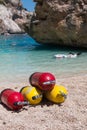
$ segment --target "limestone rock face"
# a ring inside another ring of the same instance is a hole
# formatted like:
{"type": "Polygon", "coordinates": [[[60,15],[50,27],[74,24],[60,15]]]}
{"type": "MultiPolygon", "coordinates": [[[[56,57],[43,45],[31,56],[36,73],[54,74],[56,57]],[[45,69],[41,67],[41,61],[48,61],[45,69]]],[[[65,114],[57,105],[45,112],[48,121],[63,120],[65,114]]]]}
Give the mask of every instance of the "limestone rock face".
{"type": "Polygon", "coordinates": [[[28,24],[27,23],[29,24],[29,19],[30,19],[32,15],[33,14],[29,12],[25,9],[24,9],[20,0],[0,0],[0,34],[15,33],[23,33],[25,32],[24,28],[24,24],[28,24]]]}
{"type": "Polygon", "coordinates": [[[31,23],[29,27],[29,29],[27,29],[27,32],[38,42],[42,44],[50,44],[65,45],[79,47],[83,47],[87,48],[87,0],[34,0],[35,3],[36,1],[35,13],[32,18],[31,23]]]}
{"type": "Polygon", "coordinates": [[[7,1],[16,6],[18,6],[18,5],[20,2],[20,0],[7,0],[7,1]]]}

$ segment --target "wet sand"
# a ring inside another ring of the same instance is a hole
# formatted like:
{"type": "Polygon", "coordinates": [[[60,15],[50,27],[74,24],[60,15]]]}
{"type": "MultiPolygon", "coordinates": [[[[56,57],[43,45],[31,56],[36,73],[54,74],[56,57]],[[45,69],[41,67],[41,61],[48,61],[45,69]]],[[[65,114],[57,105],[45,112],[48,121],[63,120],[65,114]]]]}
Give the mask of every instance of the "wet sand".
{"type": "MultiPolygon", "coordinates": [[[[41,104],[34,106],[33,105],[24,107],[20,112],[14,112],[7,109],[1,104],[0,105],[0,130],[86,130],[87,128],[87,74],[83,75],[82,75],[66,77],[60,78],[56,77],[57,79],[57,83],[58,85],[62,85],[66,87],[68,91],[68,95],[67,98],[64,103],[63,102],[60,106],[51,102],[42,100],[41,104]]],[[[23,86],[28,85],[28,84],[27,80],[19,83],[11,83],[7,82],[1,83],[0,91],[8,87],[10,87],[15,90],[19,91],[23,86]]]]}

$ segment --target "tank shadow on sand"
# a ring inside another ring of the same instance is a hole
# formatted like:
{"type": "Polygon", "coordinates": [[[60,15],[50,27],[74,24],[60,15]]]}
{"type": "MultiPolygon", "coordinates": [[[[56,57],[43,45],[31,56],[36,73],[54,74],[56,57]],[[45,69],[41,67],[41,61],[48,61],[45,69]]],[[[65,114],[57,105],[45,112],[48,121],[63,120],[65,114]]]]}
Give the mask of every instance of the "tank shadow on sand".
{"type": "Polygon", "coordinates": [[[35,107],[39,106],[44,107],[45,106],[50,107],[48,106],[53,106],[54,104],[60,107],[61,106],[63,105],[61,103],[57,104],[59,103],[54,103],[50,101],[44,97],[42,100],[43,101],[36,105],[29,105],[29,107],[35,107]]]}
{"type": "Polygon", "coordinates": [[[52,102],[45,98],[44,98],[42,102],[40,104],[42,108],[45,104],[47,107],[54,105],[54,104],[60,107],[61,106],[63,105],[59,103],[60,104],[54,103],[52,102]]]}
{"type": "Polygon", "coordinates": [[[8,111],[11,111],[13,113],[19,113],[23,111],[29,111],[27,110],[31,107],[35,108],[33,107],[41,106],[43,108],[45,106],[50,107],[48,106],[53,106],[54,104],[60,107],[61,106],[63,105],[61,104],[54,103],[50,101],[45,98],[43,98],[42,102],[39,104],[35,105],[31,105],[31,104],[27,106],[26,104],[23,108],[22,108],[18,110],[12,110],[6,106],[6,105],[1,102],[0,101],[0,105],[4,106],[2,107],[4,108],[8,111]]]}

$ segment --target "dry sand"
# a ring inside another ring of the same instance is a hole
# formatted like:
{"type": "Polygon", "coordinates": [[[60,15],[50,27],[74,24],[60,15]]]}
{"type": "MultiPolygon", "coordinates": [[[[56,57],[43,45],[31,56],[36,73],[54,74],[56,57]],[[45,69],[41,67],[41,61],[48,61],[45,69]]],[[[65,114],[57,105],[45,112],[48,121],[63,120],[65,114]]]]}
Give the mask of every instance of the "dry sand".
{"type": "MultiPolygon", "coordinates": [[[[0,105],[0,130],[87,130],[87,75],[78,76],[80,75],[77,76],[60,78],[57,77],[57,84],[65,86],[68,90],[68,96],[64,103],[60,104],[62,105],[60,106],[57,104],[53,104],[50,102],[44,102],[39,105],[35,106],[28,106],[24,107],[24,109],[19,112],[15,112],[7,110],[4,106],[0,105]]],[[[13,86],[13,84],[3,85],[6,83],[2,83],[0,89],[1,87],[1,91],[9,86],[14,89],[16,90],[20,90],[21,88],[21,86],[27,85],[26,82],[24,83],[22,83],[19,85],[15,83],[13,86]],[[17,88],[14,87],[17,85],[17,88]]]]}

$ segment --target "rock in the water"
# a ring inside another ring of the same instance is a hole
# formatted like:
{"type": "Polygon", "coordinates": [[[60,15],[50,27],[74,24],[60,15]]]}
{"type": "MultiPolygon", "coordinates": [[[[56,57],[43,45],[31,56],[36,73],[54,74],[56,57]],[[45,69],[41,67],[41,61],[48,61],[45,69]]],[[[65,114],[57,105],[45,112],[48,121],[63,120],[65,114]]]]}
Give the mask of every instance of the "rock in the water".
{"type": "Polygon", "coordinates": [[[35,13],[32,18],[30,26],[27,26],[27,30],[26,30],[29,34],[30,35],[38,42],[44,44],[50,44],[65,45],[79,47],[83,47],[87,48],[87,0],[33,0],[36,2],[35,13]]]}

